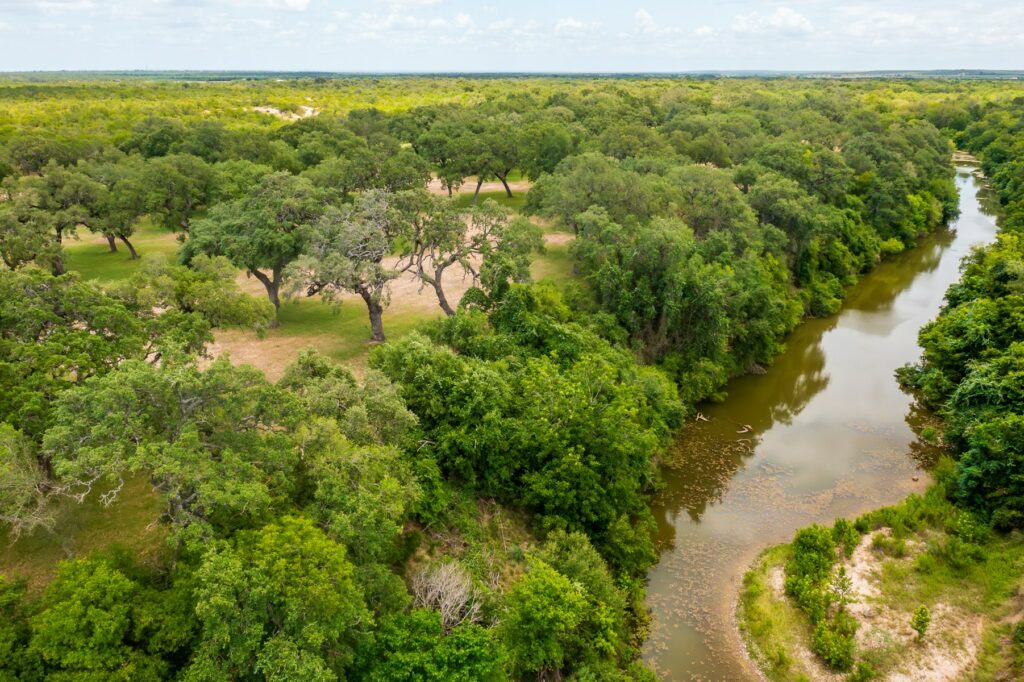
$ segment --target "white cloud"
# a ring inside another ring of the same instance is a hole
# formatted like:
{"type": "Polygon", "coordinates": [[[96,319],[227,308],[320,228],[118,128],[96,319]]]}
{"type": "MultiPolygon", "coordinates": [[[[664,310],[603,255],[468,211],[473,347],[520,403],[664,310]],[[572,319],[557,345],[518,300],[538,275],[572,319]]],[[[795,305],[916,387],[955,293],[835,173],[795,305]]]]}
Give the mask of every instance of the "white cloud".
{"type": "Polygon", "coordinates": [[[680,29],[672,26],[662,24],[656,21],[652,15],[645,9],[641,8],[634,15],[636,23],[636,32],[644,35],[664,37],[681,34],[680,29]]]}
{"type": "Polygon", "coordinates": [[[95,9],[98,5],[92,0],[41,0],[34,3],[25,3],[31,5],[40,10],[51,13],[58,13],[68,11],[82,11],[95,9]]]}
{"type": "Polygon", "coordinates": [[[758,12],[737,16],[733,24],[733,30],[738,33],[756,35],[772,33],[795,36],[811,33],[815,30],[812,22],[803,15],[787,7],[779,7],[771,14],[766,16],[758,12]]]}
{"type": "Polygon", "coordinates": [[[250,7],[263,8],[277,10],[302,11],[307,10],[310,4],[310,0],[225,0],[229,4],[241,7],[250,7]]]}
{"type": "Polygon", "coordinates": [[[423,7],[441,4],[444,0],[377,0],[377,2],[394,7],[423,7]]]}
{"type": "Polygon", "coordinates": [[[584,22],[573,17],[561,18],[556,22],[554,30],[556,35],[575,38],[583,37],[596,31],[601,25],[597,22],[584,22]]]}

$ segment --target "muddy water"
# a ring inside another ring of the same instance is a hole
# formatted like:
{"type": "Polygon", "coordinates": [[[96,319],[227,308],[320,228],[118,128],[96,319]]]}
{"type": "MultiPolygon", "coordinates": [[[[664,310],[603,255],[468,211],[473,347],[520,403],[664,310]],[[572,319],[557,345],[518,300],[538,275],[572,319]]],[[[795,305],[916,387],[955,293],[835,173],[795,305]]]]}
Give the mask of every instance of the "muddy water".
{"type": "Polygon", "coordinates": [[[747,680],[759,677],[744,657],[733,615],[743,571],[761,549],[790,539],[797,528],[893,503],[926,485],[922,469],[930,455],[913,434],[915,416],[909,397],[899,390],[893,370],[918,358],[917,330],[939,311],[946,288],[959,277],[959,263],[971,246],[994,238],[995,219],[984,210],[981,182],[968,167],[958,167],[961,216],[950,228],[931,236],[912,250],[882,264],[851,291],[841,314],[804,323],[788,338],[786,351],[764,375],[740,377],[730,384],[728,400],[700,408],[705,421],[693,420],[679,435],[663,472],[668,486],[655,503],[662,557],[649,576],[649,603],[655,617],[646,657],[667,680],[747,680]]]}

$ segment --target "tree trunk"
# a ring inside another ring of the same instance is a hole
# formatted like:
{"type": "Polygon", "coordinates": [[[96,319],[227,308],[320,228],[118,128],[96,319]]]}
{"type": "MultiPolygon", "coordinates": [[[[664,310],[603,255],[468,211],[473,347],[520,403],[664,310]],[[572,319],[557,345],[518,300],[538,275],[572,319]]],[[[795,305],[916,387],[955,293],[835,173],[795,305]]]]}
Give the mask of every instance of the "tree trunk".
{"type": "Polygon", "coordinates": [[[473,201],[474,206],[477,204],[478,198],[483,182],[483,176],[480,176],[478,180],[474,194],[473,201]]]}
{"type": "Polygon", "coordinates": [[[59,227],[55,229],[55,239],[57,246],[57,251],[52,263],[52,274],[55,276],[59,276],[65,274],[65,266],[63,258],[62,245],[62,229],[59,227]]]}
{"type": "Polygon", "coordinates": [[[358,291],[366,304],[371,325],[371,340],[374,342],[383,343],[385,339],[382,320],[383,308],[379,301],[374,298],[369,290],[363,288],[358,291]]]}
{"type": "Polygon", "coordinates": [[[138,259],[138,254],[136,250],[132,244],[127,237],[121,236],[120,238],[122,241],[128,248],[130,252],[130,256],[131,260],[138,259]]]}
{"type": "Polygon", "coordinates": [[[452,184],[448,184],[447,187],[447,192],[450,200],[453,196],[453,188],[452,184]]]}
{"type": "Polygon", "coordinates": [[[112,235],[105,235],[108,243],[110,253],[118,253],[118,248],[116,242],[116,238],[112,235]]]}
{"type": "Polygon", "coordinates": [[[508,198],[513,198],[513,194],[511,189],[507,181],[508,171],[503,175],[498,176],[504,187],[508,198]]]}
{"type": "Polygon", "coordinates": [[[274,319],[268,324],[272,328],[278,327],[280,323],[278,317],[280,305],[279,288],[280,290],[280,271],[275,269],[270,277],[261,271],[253,269],[249,271],[255,278],[263,284],[267,292],[268,298],[274,307],[275,311],[274,319]]]}
{"type": "Polygon", "coordinates": [[[448,301],[444,292],[441,279],[444,271],[438,271],[432,283],[441,308],[447,316],[453,316],[455,313],[448,301]]]}
{"type": "Polygon", "coordinates": [[[385,339],[383,328],[382,318],[383,308],[378,304],[374,304],[369,307],[369,314],[371,325],[371,339],[375,342],[383,343],[385,339]]]}
{"type": "Polygon", "coordinates": [[[179,222],[180,226],[185,233],[189,233],[190,221],[190,216],[193,204],[190,198],[186,202],[182,216],[179,222]]]}

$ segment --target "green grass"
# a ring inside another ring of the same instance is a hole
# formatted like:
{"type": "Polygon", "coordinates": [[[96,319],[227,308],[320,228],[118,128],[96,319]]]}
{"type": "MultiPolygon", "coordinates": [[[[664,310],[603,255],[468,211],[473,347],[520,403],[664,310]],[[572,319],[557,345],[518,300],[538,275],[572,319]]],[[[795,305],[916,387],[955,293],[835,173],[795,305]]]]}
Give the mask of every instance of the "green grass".
{"type": "Polygon", "coordinates": [[[7,536],[6,531],[0,533],[0,573],[12,576],[22,576],[28,579],[30,587],[38,590],[54,576],[59,561],[109,549],[116,546],[125,548],[144,560],[157,557],[165,547],[166,530],[156,523],[162,508],[162,502],[144,478],[128,480],[117,501],[109,507],[102,506],[97,490],[81,504],[69,499],[59,503],[54,531],[40,529],[14,540],[7,536]]]}
{"type": "MultiPolygon", "coordinates": [[[[346,361],[364,357],[371,346],[370,339],[371,331],[367,311],[361,303],[354,301],[347,301],[340,306],[322,303],[318,300],[306,299],[283,303],[279,315],[281,326],[267,333],[267,338],[286,337],[320,339],[325,335],[329,336],[327,348],[320,348],[321,351],[341,361],[346,361]]],[[[393,340],[408,334],[424,321],[435,318],[443,314],[439,307],[430,311],[401,307],[396,300],[395,307],[385,311],[383,321],[386,338],[393,340]]]]}
{"type": "Polygon", "coordinates": [[[797,679],[804,673],[789,653],[797,646],[805,646],[810,638],[810,629],[805,615],[787,600],[776,599],[770,582],[772,573],[783,568],[791,553],[790,545],[778,545],[763,552],[745,575],[737,609],[737,618],[741,634],[751,654],[769,680],[776,681],[797,679]]]}
{"type": "Polygon", "coordinates": [[[535,281],[548,280],[560,285],[564,285],[574,278],[572,259],[569,252],[568,245],[562,244],[548,244],[545,249],[545,253],[536,256],[531,267],[531,275],[535,281]]]}
{"type": "Polygon", "coordinates": [[[118,241],[118,252],[112,254],[105,239],[84,230],[80,231],[80,239],[67,242],[64,247],[67,269],[78,273],[86,280],[93,280],[103,283],[108,283],[126,279],[140,267],[143,257],[153,254],[159,254],[171,259],[175,257],[180,245],[175,235],[162,228],[145,223],[131,239],[141,259],[131,260],[128,248],[118,241]]]}

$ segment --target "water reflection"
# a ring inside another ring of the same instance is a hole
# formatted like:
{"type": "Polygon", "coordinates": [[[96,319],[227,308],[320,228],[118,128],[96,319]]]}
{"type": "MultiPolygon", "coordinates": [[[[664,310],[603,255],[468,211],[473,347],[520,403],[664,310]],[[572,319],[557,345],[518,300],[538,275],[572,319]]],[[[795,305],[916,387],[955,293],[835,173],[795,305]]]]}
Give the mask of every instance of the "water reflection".
{"type": "MultiPolygon", "coordinates": [[[[939,267],[943,254],[955,238],[954,230],[943,230],[924,239],[917,248],[884,263],[850,292],[842,315],[809,321],[796,330],[787,341],[786,353],[780,356],[766,375],[742,377],[730,383],[730,398],[723,405],[704,405],[694,423],[682,430],[665,458],[663,474],[668,485],[656,504],[662,526],[659,538],[664,547],[671,547],[675,529],[674,518],[684,510],[693,521],[699,521],[708,505],[719,502],[732,479],[748,458],[754,455],[762,434],[774,427],[790,425],[814,397],[829,386],[830,376],[826,368],[825,337],[843,320],[844,326],[866,335],[887,338],[892,334],[894,318],[903,314],[893,307],[895,300],[922,274],[933,272],[939,267]],[[888,311],[893,315],[878,315],[888,311]]],[[[841,356],[855,354],[838,349],[841,356]]]]}
{"type": "Polygon", "coordinates": [[[787,339],[787,349],[765,375],[743,377],[731,382],[726,402],[701,407],[702,420],[694,420],[681,431],[664,464],[665,488],[654,504],[663,559],[650,575],[649,600],[655,619],[647,657],[669,679],[752,679],[733,629],[731,612],[742,570],[761,547],[790,538],[795,528],[896,501],[923,486],[918,468],[931,462],[935,453],[915,437],[926,417],[914,411],[892,376],[895,368],[918,358],[917,330],[940,309],[944,290],[957,278],[959,262],[971,245],[994,236],[994,221],[984,213],[975,197],[978,187],[968,169],[961,169],[957,180],[961,190],[961,217],[952,228],[927,237],[918,247],[883,264],[850,291],[845,308],[838,316],[806,322],[787,339]]]}

